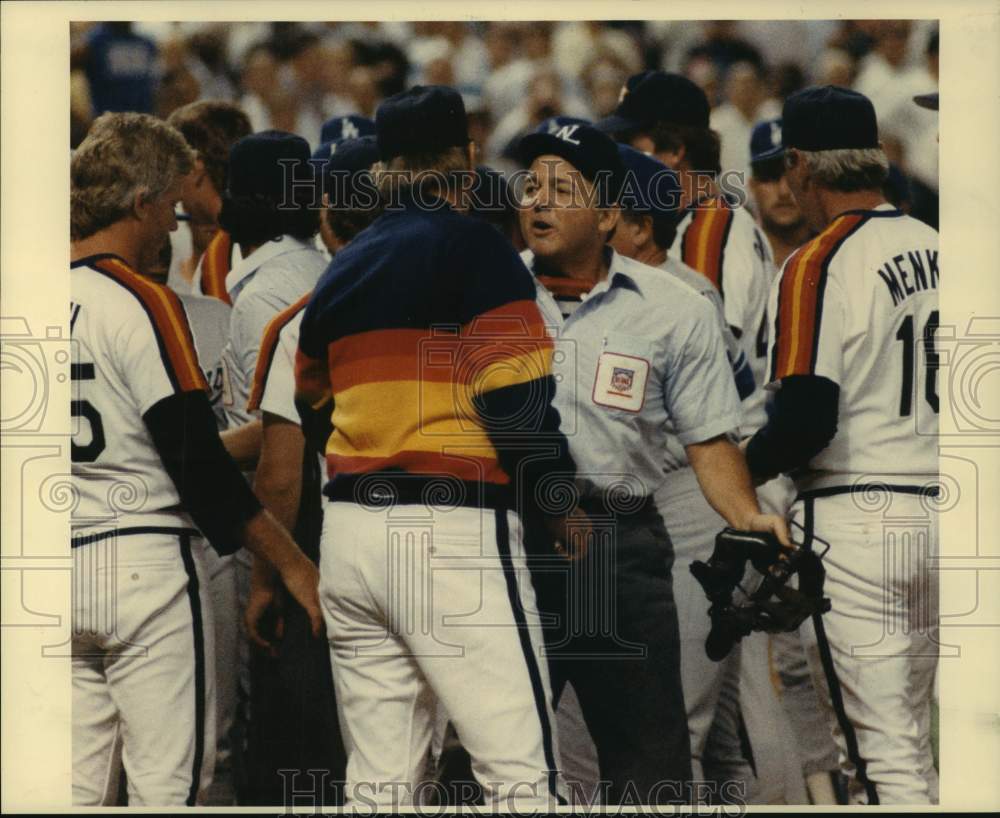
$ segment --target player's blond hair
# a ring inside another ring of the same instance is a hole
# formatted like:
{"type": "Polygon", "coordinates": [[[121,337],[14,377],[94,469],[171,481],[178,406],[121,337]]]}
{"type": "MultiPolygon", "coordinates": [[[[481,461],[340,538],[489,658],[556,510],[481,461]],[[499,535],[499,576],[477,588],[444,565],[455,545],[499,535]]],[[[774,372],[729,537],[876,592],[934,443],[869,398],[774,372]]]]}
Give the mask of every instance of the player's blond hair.
{"type": "Polygon", "coordinates": [[[105,113],[95,120],[87,136],[73,153],[71,161],[71,239],[79,241],[123,219],[131,212],[137,194],[154,200],[192,170],[196,156],[178,130],[153,116],[136,113],[105,113]]]}
{"type": "Polygon", "coordinates": [[[889,175],[889,161],[882,148],[866,148],[864,149],[845,149],[818,151],[799,151],[803,157],[807,171],[812,179],[824,188],[846,192],[875,189],[880,189],[889,175]]]}

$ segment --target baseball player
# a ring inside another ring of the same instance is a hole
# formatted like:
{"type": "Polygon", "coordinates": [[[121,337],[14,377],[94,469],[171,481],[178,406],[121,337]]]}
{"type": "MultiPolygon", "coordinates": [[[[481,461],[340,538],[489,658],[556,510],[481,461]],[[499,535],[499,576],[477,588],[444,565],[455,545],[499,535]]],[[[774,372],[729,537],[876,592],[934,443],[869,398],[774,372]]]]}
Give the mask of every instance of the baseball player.
{"type": "MultiPolygon", "coordinates": [[[[842,802],[838,792],[842,789],[836,747],[825,728],[826,716],[821,709],[798,634],[793,632],[771,634],[770,654],[781,688],[781,704],[795,733],[797,749],[795,756],[801,762],[811,804],[836,804],[842,802]]],[[[781,140],[781,118],[759,122],[751,132],[749,188],[755,205],[758,222],[770,245],[776,264],[782,266],[788,256],[814,235],[785,179],[784,152],[781,140]]],[[[781,476],[758,488],[759,497],[777,513],[787,514],[795,497],[794,483],[786,476],[781,476]]]]}
{"type": "Polygon", "coordinates": [[[547,635],[557,692],[567,678],[572,682],[597,749],[602,779],[610,781],[610,802],[621,802],[631,790],[639,803],[688,802],[692,777],[690,746],[680,672],[680,647],[671,576],[672,544],[652,496],[663,481],[667,430],[671,425],[710,503],[734,526],[774,531],[787,540],[783,519],[761,514],[743,463],[727,435],[739,425],[740,406],[715,307],[678,278],[619,255],[604,244],[622,225],[617,204],[626,171],[614,141],[586,125],[568,125],[555,132],[526,135],[520,149],[528,171],[520,222],[529,249],[522,256],[536,275],[538,303],[556,336],[557,405],[579,472],[583,509],[609,528],[569,576],[553,578],[543,603],[559,615],[559,628],[547,635]],[[580,630],[581,621],[613,621],[614,632],[580,630]]]}
{"type": "Polygon", "coordinates": [[[791,253],[807,241],[813,234],[788,186],[785,175],[781,134],[781,118],[762,121],[753,127],[750,143],[750,169],[749,188],[757,213],[759,225],[768,241],[775,266],[780,268],[791,253]]]}
{"type": "Polygon", "coordinates": [[[552,407],[551,345],[535,305],[532,281],[510,244],[491,226],[453,211],[455,174],[472,173],[474,151],[460,94],[443,86],[418,86],[384,100],[375,114],[381,163],[374,170],[387,211],[335,256],[303,313],[296,366],[297,399],[308,415],[328,421],[323,441],[328,471],[321,549],[321,590],[348,756],[345,804],[372,803],[384,809],[420,802],[438,701],[450,716],[489,804],[502,809],[547,808],[562,799],[547,669],[539,659],[541,636],[523,550],[517,496],[531,497],[549,469],[572,474],[573,468],[552,407]]]}
{"type": "MultiPolygon", "coordinates": [[[[189,145],[196,153],[195,169],[185,182],[181,201],[186,214],[190,237],[190,255],[175,252],[168,283],[177,293],[198,292],[203,283],[194,279],[204,253],[218,230],[218,214],[221,207],[221,194],[225,187],[229,150],[237,140],[251,133],[251,123],[242,109],[231,103],[213,100],[201,100],[180,107],[171,113],[168,122],[180,131],[189,145]]],[[[180,235],[183,231],[175,231],[174,236],[180,235]]],[[[217,296],[217,292],[202,293],[217,296]]]]}
{"type": "MultiPolygon", "coordinates": [[[[309,639],[303,611],[288,600],[254,595],[248,605],[247,618],[250,638],[277,660],[254,674],[254,700],[262,703],[254,714],[252,740],[266,741],[271,749],[255,775],[251,775],[254,803],[281,803],[284,781],[275,771],[285,768],[329,770],[331,781],[343,781],[346,756],[338,725],[328,648],[309,639]],[[262,619],[271,612],[273,635],[264,633],[262,619]],[[267,684],[267,692],[258,696],[262,686],[267,684]]],[[[262,414],[263,429],[260,457],[255,474],[254,490],[260,500],[290,532],[312,560],[318,561],[321,518],[320,459],[307,450],[294,400],[295,384],[294,364],[302,313],[310,294],[305,295],[268,322],[260,346],[247,411],[262,414]]],[[[374,190],[369,168],[379,159],[374,137],[343,140],[320,169],[329,190],[339,190],[333,202],[325,195],[326,210],[320,214],[342,248],[380,213],[380,207],[350,207],[355,198],[374,190]]]]}
{"type": "Polygon", "coordinates": [[[212,607],[206,592],[205,539],[222,554],[244,546],[268,560],[309,613],[314,634],[321,631],[316,598],[317,571],[284,530],[259,505],[221,444],[184,310],[174,293],[135,271],[155,267],[157,255],[177,223],[174,214],[184,176],[191,171],[195,158],[178,131],[149,115],[109,113],[97,119],[71,161],[72,300],[71,315],[74,438],[72,444],[73,479],[78,499],[72,523],[74,570],[72,687],[73,691],[73,798],[78,805],[111,805],[117,800],[118,757],[127,774],[130,806],[193,806],[212,778],[215,746],[212,607]]]}
{"type": "MultiPolygon", "coordinates": [[[[767,346],[764,310],[774,267],[769,245],[747,210],[732,205],[723,194],[718,182],[720,146],[718,135],[709,128],[709,104],[704,91],[684,76],[657,71],[646,71],[629,78],[622,90],[621,101],[613,114],[597,123],[597,127],[638,150],[652,155],[677,172],[681,187],[681,206],[686,208],[670,253],[711,280],[723,299],[727,322],[740,342],[758,384],[763,382],[767,346]]],[[[744,400],[743,427],[752,431],[764,423],[763,394],[758,388],[744,400]]]]}
{"type": "MultiPolygon", "coordinates": [[[[227,293],[233,305],[227,342],[223,354],[224,378],[223,404],[230,430],[227,436],[247,439],[244,447],[259,453],[261,430],[260,420],[246,409],[261,340],[268,320],[312,289],[326,265],[325,258],[312,244],[318,225],[318,212],[309,208],[314,191],[301,185],[294,188],[296,208],[285,207],[286,166],[293,162],[305,170],[288,170],[298,180],[310,172],[308,143],[300,137],[280,131],[266,131],[237,140],[230,151],[228,176],[219,218],[220,226],[240,248],[241,259],[226,276],[227,293]]],[[[238,610],[245,612],[251,566],[249,555],[243,550],[232,557],[238,610]]],[[[250,702],[251,691],[249,642],[240,634],[239,690],[245,701],[250,702]]],[[[251,786],[250,780],[239,780],[238,787],[251,786]]],[[[237,753],[243,742],[238,738],[234,740],[237,753]]]]}
{"type": "Polygon", "coordinates": [[[849,777],[852,802],[874,804],[934,803],[938,795],[930,741],[930,702],[937,657],[937,577],[930,565],[938,551],[936,506],[938,403],[934,334],[937,326],[938,240],[936,231],[887,205],[880,190],[889,166],[879,143],[875,111],[866,96],[828,85],[795,93],[784,104],[782,132],[788,185],[817,236],[788,258],[771,292],[768,312],[773,323],[768,380],[775,397],[767,424],[746,443],[748,461],[758,481],[780,473],[792,474],[798,493],[792,516],[804,528],[805,548],[830,543],[823,561],[832,610],[801,629],[815,684],[829,712],[843,769],[849,777]]]}

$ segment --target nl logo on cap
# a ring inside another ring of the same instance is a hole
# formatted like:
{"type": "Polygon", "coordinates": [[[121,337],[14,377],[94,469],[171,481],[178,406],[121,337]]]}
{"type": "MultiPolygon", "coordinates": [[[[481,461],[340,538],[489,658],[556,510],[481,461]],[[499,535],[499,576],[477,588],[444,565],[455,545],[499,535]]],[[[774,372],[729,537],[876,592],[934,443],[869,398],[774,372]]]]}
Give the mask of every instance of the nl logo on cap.
{"type": "Polygon", "coordinates": [[[559,128],[555,133],[555,137],[565,142],[578,146],[580,145],[580,141],[573,138],[574,133],[578,130],[580,124],[574,124],[572,125],[565,125],[559,128]]]}

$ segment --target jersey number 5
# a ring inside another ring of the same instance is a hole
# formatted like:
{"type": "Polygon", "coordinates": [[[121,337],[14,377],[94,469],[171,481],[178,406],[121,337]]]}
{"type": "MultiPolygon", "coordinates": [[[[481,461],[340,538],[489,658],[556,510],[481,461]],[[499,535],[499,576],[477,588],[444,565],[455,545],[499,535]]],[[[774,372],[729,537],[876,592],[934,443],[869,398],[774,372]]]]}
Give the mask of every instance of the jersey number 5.
{"type": "MultiPolygon", "coordinates": [[[[71,443],[71,462],[94,462],[107,446],[101,416],[91,403],[85,400],[72,400],[71,405],[71,417],[85,419],[90,427],[91,435],[90,443],[78,446],[75,439],[71,443]]],[[[82,380],[92,380],[96,378],[94,364],[90,363],[71,364],[71,379],[75,381],[82,380]]]]}
{"type": "MultiPolygon", "coordinates": [[[[907,315],[896,334],[895,339],[903,342],[903,368],[902,389],[900,401],[900,417],[906,417],[912,415],[915,369],[915,352],[914,319],[912,315],[907,315]]],[[[926,361],[926,379],[924,387],[924,398],[935,414],[939,413],[939,397],[937,393],[937,373],[939,366],[939,356],[936,352],[934,334],[939,325],[939,312],[935,310],[930,313],[922,332],[926,361]]]]}

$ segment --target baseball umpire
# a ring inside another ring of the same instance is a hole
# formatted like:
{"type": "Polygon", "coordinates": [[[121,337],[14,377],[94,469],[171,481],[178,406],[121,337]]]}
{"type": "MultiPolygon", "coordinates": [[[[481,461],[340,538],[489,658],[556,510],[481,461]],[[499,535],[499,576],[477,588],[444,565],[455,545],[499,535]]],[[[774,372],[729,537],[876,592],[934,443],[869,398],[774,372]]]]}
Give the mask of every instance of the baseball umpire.
{"type": "Polygon", "coordinates": [[[612,783],[608,798],[618,802],[630,797],[641,803],[686,803],[690,797],[691,755],[680,672],[680,645],[671,578],[672,546],[652,495],[663,480],[667,430],[671,424],[709,502],[736,528],[773,531],[786,543],[789,537],[783,518],[761,514],[743,458],[727,436],[740,424],[740,404],[715,307],[693,289],[666,273],[619,255],[605,244],[620,224],[618,202],[626,172],[614,141],[591,126],[572,124],[551,133],[530,133],[520,144],[521,158],[530,167],[522,200],[521,227],[529,249],[521,255],[536,277],[538,302],[548,324],[556,329],[557,405],[580,477],[581,504],[594,522],[595,542],[584,558],[572,565],[567,577],[536,575],[545,607],[559,617],[559,626],[547,635],[556,690],[568,679],[573,685],[598,752],[602,778],[612,783]]]}
{"type": "Polygon", "coordinates": [[[775,393],[769,420],[747,443],[748,462],[757,480],[791,472],[798,492],[792,515],[804,528],[807,548],[820,538],[830,544],[824,561],[832,610],[801,631],[816,684],[829,709],[834,734],[855,804],[935,803],[938,789],[930,742],[931,695],[938,654],[938,588],[931,562],[937,554],[938,400],[934,343],[938,319],[938,232],[887,204],[880,190],[889,168],[879,142],[875,109],[866,96],[830,86],[799,91],[784,103],[782,132],[788,184],[817,236],[788,258],[771,292],[768,313],[772,326],[768,381],[775,393]],[[906,519],[912,530],[894,546],[891,520],[906,519]]]}

